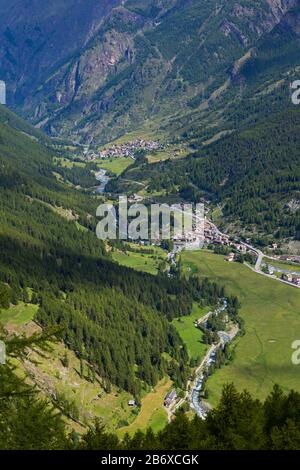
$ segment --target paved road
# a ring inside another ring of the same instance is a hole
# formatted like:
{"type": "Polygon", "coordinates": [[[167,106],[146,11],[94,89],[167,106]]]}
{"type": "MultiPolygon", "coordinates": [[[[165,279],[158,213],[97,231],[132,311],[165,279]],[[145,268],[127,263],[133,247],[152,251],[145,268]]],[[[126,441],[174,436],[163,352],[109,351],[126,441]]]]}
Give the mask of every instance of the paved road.
{"type": "MultiPolygon", "coordinates": [[[[240,245],[244,246],[249,250],[256,254],[257,258],[255,266],[253,267],[246,263],[244,264],[253,271],[259,274],[269,278],[285,284],[295,288],[300,288],[300,286],[298,286],[292,283],[285,281],[281,279],[276,276],[267,274],[265,273],[261,270],[261,266],[263,261],[263,259],[267,259],[275,261],[278,261],[278,259],[274,257],[265,254],[260,250],[253,246],[244,242],[239,242],[240,245]]],[[[226,235],[221,232],[220,231],[212,222],[208,221],[207,221],[211,226],[211,227],[217,231],[217,234],[221,236],[226,235]]]]}

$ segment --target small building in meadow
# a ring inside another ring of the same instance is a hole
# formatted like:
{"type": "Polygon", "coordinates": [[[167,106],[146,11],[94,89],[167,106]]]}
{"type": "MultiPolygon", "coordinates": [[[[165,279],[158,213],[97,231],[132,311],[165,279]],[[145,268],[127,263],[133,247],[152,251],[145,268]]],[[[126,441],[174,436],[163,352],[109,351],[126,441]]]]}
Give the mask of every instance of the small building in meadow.
{"type": "Polygon", "coordinates": [[[235,258],[235,254],[234,253],[230,253],[226,258],[225,256],[225,260],[228,262],[234,262],[235,258]]]}
{"type": "Polygon", "coordinates": [[[168,393],[165,398],[164,403],[165,406],[168,407],[172,404],[172,402],[176,400],[177,398],[177,393],[175,389],[174,389],[168,393]]]}
{"type": "Polygon", "coordinates": [[[291,282],[293,281],[293,277],[292,274],[283,274],[282,277],[283,280],[287,282],[291,282]]]}

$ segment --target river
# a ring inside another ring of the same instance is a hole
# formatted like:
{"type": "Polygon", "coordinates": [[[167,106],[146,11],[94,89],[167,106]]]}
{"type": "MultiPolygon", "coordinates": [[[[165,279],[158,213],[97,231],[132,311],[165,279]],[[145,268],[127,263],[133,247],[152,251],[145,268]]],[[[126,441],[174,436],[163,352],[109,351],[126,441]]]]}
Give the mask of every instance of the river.
{"type": "Polygon", "coordinates": [[[103,194],[105,191],[106,186],[110,179],[108,175],[107,176],[107,171],[104,169],[100,169],[95,175],[96,179],[100,184],[96,190],[95,192],[98,194],[103,194]]]}
{"type": "MultiPolygon", "coordinates": [[[[193,410],[197,413],[197,415],[203,419],[205,419],[208,412],[210,408],[201,397],[201,393],[203,389],[205,380],[205,376],[210,367],[215,364],[216,360],[217,353],[219,349],[224,347],[225,344],[231,342],[239,331],[238,327],[229,333],[221,332],[217,332],[221,341],[217,344],[211,346],[205,356],[202,362],[196,371],[196,378],[192,386],[192,390],[190,396],[190,405],[193,410]]],[[[222,306],[221,306],[206,316],[205,315],[204,325],[210,316],[217,316],[221,313],[225,311],[228,307],[226,298],[224,300],[222,306]]]]}

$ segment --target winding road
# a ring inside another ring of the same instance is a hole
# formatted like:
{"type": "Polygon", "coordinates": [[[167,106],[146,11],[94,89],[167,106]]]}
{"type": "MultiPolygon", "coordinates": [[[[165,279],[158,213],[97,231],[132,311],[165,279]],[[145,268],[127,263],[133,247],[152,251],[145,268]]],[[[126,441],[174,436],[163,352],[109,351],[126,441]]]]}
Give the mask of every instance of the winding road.
{"type": "MultiPolygon", "coordinates": [[[[269,278],[290,286],[296,288],[300,288],[300,286],[284,280],[273,275],[265,273],[261,269],[262,264],[264,259],[272,260],[274,261],[278,261],[278,258],[273,257],[265,254],[259,249],[245,242],[239,241],[238,243],[242,246],[246,247],[250,251],[254,253],[257,257],[257,259],[254,267],[247,263],[243,264],[247,267],[258,274],[269,278]]],[[[222,236],[228,236],[228,234],[222,233],[214,223],[210,221],[206,220],[205,222],[210,225],[212,229],[216,231],[217,235],[222,236]]],[[[197,218],[197,216],[194,217],[197,218]]]]}

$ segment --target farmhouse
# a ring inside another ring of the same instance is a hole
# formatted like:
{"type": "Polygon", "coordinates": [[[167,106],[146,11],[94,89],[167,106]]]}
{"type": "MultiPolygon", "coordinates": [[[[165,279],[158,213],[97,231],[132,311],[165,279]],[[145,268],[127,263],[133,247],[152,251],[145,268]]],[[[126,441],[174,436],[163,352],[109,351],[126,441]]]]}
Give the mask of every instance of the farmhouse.
{"type": "Polygon", "coordinates": [[[246,253],[247,251],[247,249],[245,245],[241,244],[235,244],[235,248],[239,251],[243,253],[246,253]]]}
{"type": "Polygon", "coordinates": [[[172,402],[176,400],[177,396],[176,390],[174,389],[170,392],[169,392],[165,398],[164,402],[164,406],[169,407],[172,403],[172,402]]]}
{"type": "Polygon", "coordinates": [[[293,282],[293,278],[292,274],[283,274],[282,276],[282,280],[286,281],[287,282],[293,282]]]}
{"type": "Polygon", "coordinates": [[[230,253],[226,258],[225,256],[225,261],[229,262],[233,262],[235,259],[235,255],[234,253],[230,253]]]}

